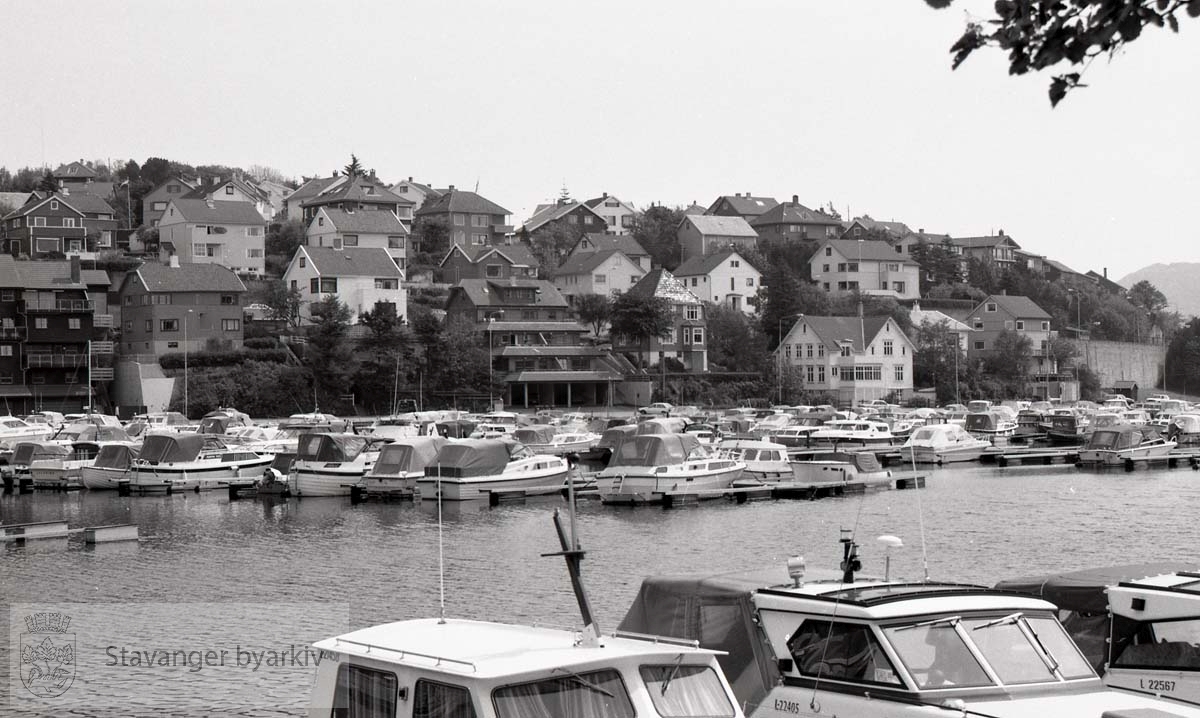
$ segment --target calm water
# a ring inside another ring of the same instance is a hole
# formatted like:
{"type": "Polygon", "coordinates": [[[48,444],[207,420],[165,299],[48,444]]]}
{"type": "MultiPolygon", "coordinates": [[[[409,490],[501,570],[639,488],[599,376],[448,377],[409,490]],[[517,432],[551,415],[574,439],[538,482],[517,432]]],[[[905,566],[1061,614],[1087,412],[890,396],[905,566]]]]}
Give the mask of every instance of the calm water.
{"type": "MultiPolygon", "coordinates": [[[[139,543],[85,548],[77,538],[0,546],[0,715],[199,715],[203,714],[294,715],[304,713],[313,668],[293,665],[272,671],[170,667],[148,670],[106,664],[81,637],[75,682],[61,698],[28,703],[10,667],[9,605],[83,602],[79,630],[100,647],[124,641],[136,645],[299,645],[325,636],[347,622],[354,628],[390,620],[437,615],[439,590],[437,509],[434,503],[350,505],[348,499],[230,500],[222,493],[129,498],[88,492],[0,496],[0,524],[67,518],[72,527],[138,523],[143,537],[139,543]]],[[[577,521],[586,550],[585,575],[602,630],[615,629],[644,575],[667,572],[719,572],[759,566],[780,566],[790,554],[802,553],[811,567],[834,567],[840,558],[838,527],[856,527],[866,571],[882,573],[882,556],[873,539],[880,534],[899,534],[907,546],[893,554],[893,574],[917,580],[922,573],[921,524],[932,578],[990,583],[1013,575],[1128,562],[1197,559],[1195,508],[1200,497],[1200,475],[1188,469],[1088,474],[1071,467],[931,469],[926,490],[886,491],[839,499],[733,504],[718,502],[667,511],[653,508],[619,509],[583,500],[577,521]]],[[[552,497],[517,506],[444,505],[445,612],[452,617],[573,625],[577,615],[562,559],[538,556],[559,549],[549,516],[563,501],[552,497]]]]}

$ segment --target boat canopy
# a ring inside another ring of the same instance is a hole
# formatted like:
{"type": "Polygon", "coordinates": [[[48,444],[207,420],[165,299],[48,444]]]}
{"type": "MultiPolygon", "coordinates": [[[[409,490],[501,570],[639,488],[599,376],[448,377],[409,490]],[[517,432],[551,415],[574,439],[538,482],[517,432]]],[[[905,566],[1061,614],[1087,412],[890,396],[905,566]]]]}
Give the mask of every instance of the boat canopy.
{"type": "Polygon", "coordinates": [[[32,461],[37,460],[68,457],[72,452],[70,448],[61,444],[32,442],[18,442],[15,447],[13,453],[12,464],[17,465],[28,466],[32,461]]]}
{"type": "Polygon", "coordinates": [[[1180,433],[1189,434],[1200,433],[1200,415],[1196,414],[1179,414],[1171,418],[1171,424],[1179,428],[1176,430],[1180,433]]]}
{"type": "Polygon", "coordinates": [[[296,457],[295,452],[279,452],[274,455],[271,463],[268,468],[272,469],[282,474],[288,474],[296,457]]]}
{"type": "Polygon", "coordinates": [[[623,442],[636,435],[638,427],[634,425],[623,425],[610,428],[604,431],[596,447],[599,449],[607,448],[615,451],[623,442]]]}
{"type": "Polygon", "coordinates": [[[448,421],[442,421],[437,423],[437,430],[440,435],[447,438],[465,438],[475,431],[476,425],[474,422],[466,420],[450,420],[448,421]]]}
{"type": "Polygon", "coordinates": [[[973,430],[978,431],[995,431],[999,429],[1000,422],[1004,419],[999,413],[994,411],[973,412],[966,415],[964,422],[964,427],[969,431],[973,430]]]}
{"type": "Polygon", "coordinates": [[[402,473],[423,472],[425,468],[434,462],[440,450],[448,441],[442,437],[411,437],[383,446],[370,474],[375,475],[393,475],[402,473]]]}
{"type": "Polygon", "coordinates": [[[120,441],[129,441],[133,438],[123,427],[105,425],[101,426],[90,424],[72,424],[64,428],[55,436],[55,440],[69,440],[75,442],[97,442],[120,441]]]}
{"type": "Polygon", "coordinates": [[[138,457],[138,449],[134,446],[123,444],[109,444],[101,446],[92,465],[98,468],[124,469],[129,467],[134,459],[138,457]]]}
{"type": "Polygon", "coordinates": [[[204,446],[206,440],[203,436],[192,434],[150,434],[145,439],[138,458],[151,464],[164,463],[174,463],[192,461],[196,460],[204,446]]]}
{"type": "Polygon", "coordinates": [[[684,462],[699,445],[698,439],[692,434],[671,434],[639,435],[615,448],[608,468],[623,466],[658,466],[679,464],[684,462]]]}
{"type": "Polygon", "coordinates": [[[639,423],[637,427],[637,435],[672,434],[682,432],[689,422],[681,417],[664,417],[662,418],[649,419],[639,423]]]}
{"type": "Polygon", "coordinates": [[[1085,445],[1084,449],[1115,450],[1130,449],[1138,446],[1145,441],[1151,441],[1159,438],[1157,434],[1153,429],[1146,427],[1137,427],[1127,424],[1119,424],[1111,426],[1107,426],[1094,431],[1085,445]]]}
{"type": "Polygon", "coordinates": [[[933,424],[917,428],[911,435],[906,445],[933,446],[931,447],[947,446],[966,441],[974,440],[961,425],[954,424],[933,424]]]}
{"type": "Polygon", "coordinates": [[[523,444],[543,445],[550,444],[556,433],[556,427],[548,425],[540,424],[523,427],[516,430],[513,434],[513,438],[517,441],[523,444]]]}
{"type": "Polygon", "coordinates": [[[351,434],[331,433],[305,433],[299,438],[296,460],[301,461],[332,462],[347,462],[352,461],[366,448],[368,441],[363,437],[351,434]]]}
{"type": "Polygon", "coordinates": [[[502,473],[509,462],[511,447],[524,448],[516,444],[495,439],[468,439],[452,443],[447,443],[439,450],[434,463],[425,467],[425,475],[431,477],[461,478],[496,475],[502,473]]]}

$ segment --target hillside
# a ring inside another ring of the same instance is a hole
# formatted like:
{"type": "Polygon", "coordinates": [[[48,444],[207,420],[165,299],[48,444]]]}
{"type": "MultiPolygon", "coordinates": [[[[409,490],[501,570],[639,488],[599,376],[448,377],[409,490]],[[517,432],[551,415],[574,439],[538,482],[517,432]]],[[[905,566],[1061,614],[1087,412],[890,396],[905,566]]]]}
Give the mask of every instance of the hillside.
{"type": "Polygon", "coordinates": [[[1127,288],[1142,280],[1148,280],[1166,296],[1172,307],[1184,315],[1200,316],[1200,284],[1196,281],[1200,273],[1200,263],[1178,262],[1167,264],[1157,263],[1140,269],[1120,279],[1118,283],[1127,288]]]}

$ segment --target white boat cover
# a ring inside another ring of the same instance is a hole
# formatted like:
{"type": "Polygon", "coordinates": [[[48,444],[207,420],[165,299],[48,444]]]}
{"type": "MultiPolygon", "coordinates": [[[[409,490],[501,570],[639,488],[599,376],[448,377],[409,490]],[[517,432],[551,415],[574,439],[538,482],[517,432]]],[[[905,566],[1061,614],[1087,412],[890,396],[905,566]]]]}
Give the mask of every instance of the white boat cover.
{"type": "Polygon", "coordinates": [[[1119,424],[1113,426],[1105,427],[1094,431],[1086,443],[1084,449],[1113,450],[1130,449],[1138,446],[1147,441],[1152,441],[1159,438],[1158,434],[1150,427],[1137,427],[1127,424],[1119,424]]]}
{"type": "Polygon", "coordinates": [[[661,418],[649,419],[638,424],[636,433],[640,435],[669,434],[682,432],[688,423],[685,419],[677,417],[665,417],[661,418]]]}
{"type": "Polygon", "coordinates": [[[626,441],[614,451],[609,463],[609,468],[624,466],[663,466],[683,463],[699,445],[699,440],[695,435],[675,434],[638,435],[631,441],[626,441]]]}
{"type": "Polygon", "coordinates": [[[448,441],[442,437],[411,437],[383,446],[371,471],[371,475],[396,475],[401,473],[422,472],[435,461],[440,450],[448,441]]]}

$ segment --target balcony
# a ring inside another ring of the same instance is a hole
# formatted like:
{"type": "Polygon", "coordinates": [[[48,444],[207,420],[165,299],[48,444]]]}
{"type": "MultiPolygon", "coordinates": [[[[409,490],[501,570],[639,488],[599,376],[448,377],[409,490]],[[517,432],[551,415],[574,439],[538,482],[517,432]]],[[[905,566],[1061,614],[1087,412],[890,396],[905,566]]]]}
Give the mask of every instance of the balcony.
{"type": "Polygon", "coordinates": [[[27,333],[27,328],[23,326],[19,327],[6,327],[0,328],[0,340],[15,341],[25,340],[27,333]]]}
{"type": "Polygon", "coordinates": [[[112,354],[114,351],[114,342],[110,341],[91,341],[91,354],[112,354]]]}
{"type": "Polygon", "coordinates": [[[93,326],[96,328],[112,328],[115,326],[113,314],[95,314],[93,317],[93,326]]]}
{"type": "Polygon", "coordinates": [[[57,355],[47,354],[26,354],[25,363],[26,368],[68,368],[85,367],[88,363],[88,356],[84,354],[61,354],[57,355]]]}
{"type": "Polygon", "coordinates": [[[17,301],[18,312],[23,313],[75,313],[94,312],[94,302],[90,300],[60,300],[50,303],[30,303],[24,300],[17,301]]]}
{"type": "Polygon", "coordinates": [[[92,367],[90,374],[91,381],[112,381],[114,378],[114,369],[111,367],[92,367]]]}

